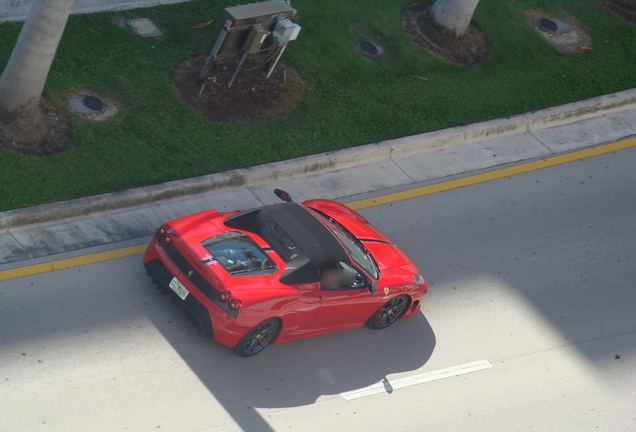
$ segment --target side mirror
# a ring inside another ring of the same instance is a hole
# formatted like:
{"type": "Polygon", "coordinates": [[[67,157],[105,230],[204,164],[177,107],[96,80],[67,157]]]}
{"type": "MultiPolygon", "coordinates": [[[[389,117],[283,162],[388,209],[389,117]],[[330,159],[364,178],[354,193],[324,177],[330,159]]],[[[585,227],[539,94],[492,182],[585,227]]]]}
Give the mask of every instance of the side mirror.
{"type": "Polygon", "coordinates": [[[375,283],[371,281],[368,287],[368,290],[372,296],[373,295],[376,293],[377,289],[377,287],[375,283]]]}
{"type": "Polygon", "coordinates": [[[293,202],[293,201],[290,194],[287,192],[283,190],[279,189],[275,189],[274,192],[280,199],[286,202],[293,202]]]}

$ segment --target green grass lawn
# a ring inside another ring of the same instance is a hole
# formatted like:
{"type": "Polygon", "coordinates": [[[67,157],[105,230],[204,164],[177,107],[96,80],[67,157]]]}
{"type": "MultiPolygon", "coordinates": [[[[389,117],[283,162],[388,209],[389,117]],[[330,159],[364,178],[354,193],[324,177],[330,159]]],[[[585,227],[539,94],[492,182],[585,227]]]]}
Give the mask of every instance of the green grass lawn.
{"type": "MultiPolygon", "coordinates": [[[[298,109],[284,116],[249,125],[235,126],[207,121],[174,94],[168,79],[175,63],[202,54],[213,26],[191,31],[193,24],[216,19],[221,9],[232,4],[208,0],[196,0],[186,3],[122,12],[128,18],[150,17],[165,33],[157,38],[141,38],[113,24],[114,13],[71,16],[45,87],[45,96],[64,108],[70,88],[88,88],[121,102],[119,115],[105,122],[93,122],[69,113],[73,132],[66,152],[46,157],[23,156],[0,148],[0,211],[9,209],[201,175],[424,132],[509,115],[636,87],[636,26],[622,20],[592,0],[482,0],[478,5],[473,22],[488,35],[491,53],[486,63],[468,68],[449,64],[431,55],[409,39],[398,21],[406,0],[293,0],[302,30],[297,41],[291,42],[282,60],[297,69],[307,83],[309,95],[298,109]],[[523,14],[529,9],[564,10],[575,16],[591,38],[593,50],[568,55],[556,51],[528,25],[523,14]],[[356,47],[357,40],[371,40],[383,46],[387,54],[373,58],[364,54],[356,47]]],[[[0,68],[6,64],[19,34],[21,23],[0,24],[0,68]]]]}

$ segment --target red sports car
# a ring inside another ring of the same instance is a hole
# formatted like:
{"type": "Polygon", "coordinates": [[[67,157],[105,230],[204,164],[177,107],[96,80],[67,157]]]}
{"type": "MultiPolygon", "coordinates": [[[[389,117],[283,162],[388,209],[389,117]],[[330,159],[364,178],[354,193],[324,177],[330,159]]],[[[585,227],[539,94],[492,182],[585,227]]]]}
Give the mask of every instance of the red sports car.
{"type": "Polygon", "coordinates": [[[385,328],[397,320],[417,313],[428,289],[424,279],[406,255],[363,217],[343,204],[327,200],[311,200],[300,203],[293,202],[287,193],[278,189],[274,192],[285,202],[244,211],[224,213],[211,210],[174,220],[160,227],[147,248],[143,260],[147,273],[159,287],[169,292],[205,333],[222,344],[233,347],[240,356],[252,356],[270,344],[281,343],[367,325],[375,330],[385,328]]]}

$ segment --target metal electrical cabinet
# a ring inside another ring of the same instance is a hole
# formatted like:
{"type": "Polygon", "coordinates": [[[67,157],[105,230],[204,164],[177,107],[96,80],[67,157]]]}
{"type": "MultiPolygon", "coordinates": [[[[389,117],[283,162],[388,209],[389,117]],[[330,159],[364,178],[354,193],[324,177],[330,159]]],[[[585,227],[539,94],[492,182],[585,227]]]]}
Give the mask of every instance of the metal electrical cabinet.
{"type": "MultiPolygon", "coordinates": [[[[284,19],[293,19],[296,15],[296,11],[285,0],[273,0],[269,1],[226,8],[221,13],[214,29],[207,50],[215,51],[212,58],[216,63],[224,63],[236,60],[244,49],[252,28],[257,27],[261,31],[271,32],[275,27],[278,21],[284,19]]],[[[255,46],[251,45],[251,51],[256,50],[255,46]]]]}
{"type": "Polygon", "coordinates": [[[260,64],[255,68],[262,68],[267,70],[266,75],[268,79],[286,48],[289,41],[296,39],[301,27],[292,22],[296,17],[296,12],[286,0],[271,0],[263,2],[225,8],[222,12],[213,31],[212,37],[208,48],[209,54],[198,78],[202,79],[206,76],[210,63],[215,65],[237,61],[236,69],[228,85],[231,86],[246,60],[260,58],[260,64]]]}

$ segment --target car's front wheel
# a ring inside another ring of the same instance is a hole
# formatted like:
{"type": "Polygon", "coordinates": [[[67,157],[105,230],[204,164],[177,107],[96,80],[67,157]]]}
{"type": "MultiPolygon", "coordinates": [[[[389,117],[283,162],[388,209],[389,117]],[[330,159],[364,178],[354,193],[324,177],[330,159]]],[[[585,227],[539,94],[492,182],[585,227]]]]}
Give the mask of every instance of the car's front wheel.
{"type": "Polygon", "coordinates": [[[252,356],[260,352],[274,340],[280,328],[280,322],[276,319],[269,319],[259,324],[247,333],[238,343],[234,348],[236,353],[241,356],[246,357],[252,356]]]}
{"type": "Polygon", "coordinates": [[[397,320],[405,311],[409,303],[409,299],[407,295],[402,295],[393,298],[377,310],[369,319],[366,324],[373,329],[383,329],[389,326],[397,320]]]}

